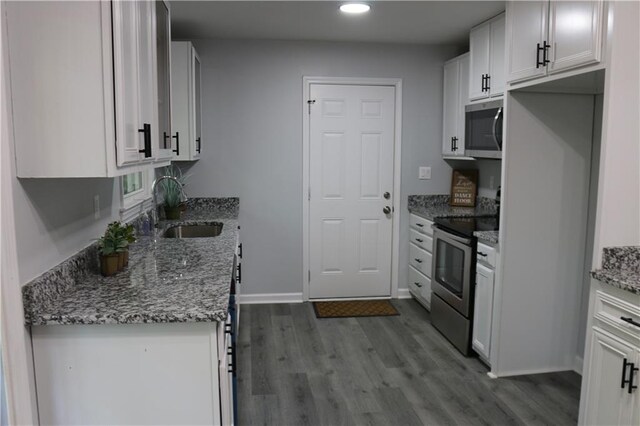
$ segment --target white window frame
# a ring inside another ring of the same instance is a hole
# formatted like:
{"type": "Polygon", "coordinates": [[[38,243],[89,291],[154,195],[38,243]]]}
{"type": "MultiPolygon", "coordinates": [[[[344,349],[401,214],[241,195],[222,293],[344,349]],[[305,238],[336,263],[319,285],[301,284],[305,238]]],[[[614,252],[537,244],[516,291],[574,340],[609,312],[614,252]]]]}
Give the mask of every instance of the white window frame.
{"type": "Polygon", "coordinates": [[[138,216],[143,212],[151,208],[152,206],[151,186],[153,181],[152,176],[152,170],[141,170],[142,176],[141,189],[129,194],[124,195],[124,175],[119,178],[120,195],[121,199],[120,218],[122,222],[128,222],[138,216]]]}

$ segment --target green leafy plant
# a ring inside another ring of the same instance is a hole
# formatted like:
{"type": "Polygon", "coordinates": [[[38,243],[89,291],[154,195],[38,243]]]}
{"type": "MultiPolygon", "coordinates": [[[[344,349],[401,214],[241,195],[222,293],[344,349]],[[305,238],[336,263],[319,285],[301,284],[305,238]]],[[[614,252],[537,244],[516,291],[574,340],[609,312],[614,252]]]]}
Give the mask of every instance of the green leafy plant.
{"type": "Polygon", "coordinates": [[[127,227],[122,227],[121,223],[116,221],[109,224],[103,236],[98,241],[100,253],[104,256],[107,256],[120,253],[126,250],[129,244],[126,233],[121,230],[127,227]]]}
{"type": "Polygon", "coordinates": [[[161,187],[164,195],[164,203],[166,207],[173,208],[177,207],[181,204],[182,188],[185,184],[187,176],[183,175],[180,169],[173,164],[164,168],[163,173],[164,176],[172,176],[178,179],[179,183],[174,180],[166,179],[160,182],[161,187]]]}

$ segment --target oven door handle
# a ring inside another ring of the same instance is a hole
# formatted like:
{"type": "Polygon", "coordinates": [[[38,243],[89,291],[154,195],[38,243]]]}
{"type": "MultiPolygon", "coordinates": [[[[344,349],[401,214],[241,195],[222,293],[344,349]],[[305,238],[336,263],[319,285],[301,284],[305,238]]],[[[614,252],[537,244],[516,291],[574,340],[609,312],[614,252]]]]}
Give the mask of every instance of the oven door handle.
{"type": "Polygon", "coordinates": [[[502,146],[497,137],[497,127],[498,121],[500,117],[503,113],[503,109],[504,108],[500,107],[497,112],[495,116],[493,121],[492,132],[493,139],[500,152],[502,150],[502,146]]]}
{"type": "Polygon", "coordinates": [[[435,228],[435,233],[438,234],[442,235],[443,238],[439,238],[445,240],[449,239],[456,241],[462,244],[467,245],[471,244],[472,240],[454,235],[450,233],[436,229],[435,228]]]}

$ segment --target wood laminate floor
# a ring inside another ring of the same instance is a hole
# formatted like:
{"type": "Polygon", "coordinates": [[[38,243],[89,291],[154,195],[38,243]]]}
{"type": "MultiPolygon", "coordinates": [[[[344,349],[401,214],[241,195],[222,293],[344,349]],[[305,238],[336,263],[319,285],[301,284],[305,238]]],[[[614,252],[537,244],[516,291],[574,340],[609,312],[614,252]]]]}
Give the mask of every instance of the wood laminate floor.
{"type": "Polygon", "coordinates": [[[310,304],[242,305],[238,350],[238,424],[243,425],[497,425],[523,424],[576,425],[580,391],[580,376],[572,372],[523,376],[491,380],[486,374],[488,370],[477,358],[464,358],[430,324],[429,313],[413,300],[393,300],[401,316],[334,319],[317,319],[310,304]]]}

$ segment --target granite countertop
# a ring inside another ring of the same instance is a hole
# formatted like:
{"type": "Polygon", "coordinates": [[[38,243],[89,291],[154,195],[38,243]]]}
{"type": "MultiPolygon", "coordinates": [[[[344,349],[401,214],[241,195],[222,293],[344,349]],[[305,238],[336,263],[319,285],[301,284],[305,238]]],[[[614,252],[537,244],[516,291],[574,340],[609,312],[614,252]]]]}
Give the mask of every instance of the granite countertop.
{"type": "Polygon", "coordinates": [[[627,246],[623,247],[612,247],[603,249],[603,260],[602,269],[598,269],[591,272],[592,277],[602,282],[627,291],[640,295],[640,246],[627,246]]]}
{"type": "Polygon", "coordinates": [[[477,237],[479,241],[493,244],[497,244],[498,243],[499,235],[499,231],[495,230],[497,231],[475,231],[473,236],[477,237]]]}
{"type": "Polygon", "coordinates": [[[177,239],[157,237],[140,237],[137,242],[131,245],[129,265],[125,270],[111,277],[102,277],[95,267],[96,249],[92,246],[23,287],[23,297],[25,308],[25,321],[27,325],[76,324],[114,324],[225,321],[227,314],[235,251],[238,240],[238,224],[237,220],[238,198],[232,199],[201,199],[191,200],[188,209],[180,220],[159,222],[159,234],[169,227],[184,224],[204,224],[219,222],[224,224],[220,236],[209,238],[193,238],[177,239]]]}
{"type": "Polygon", "coordinates": [[[408,208],[410,212],[432,221],[436,218],[441,217],[485,217],[497,215],[497,211],[494,200],[482,197],[477,197],[477,207],[453,207],[449,205],[449,195],[430,195],[426,196],[414,195],[410,195],[408,201],[408,208]]]}

